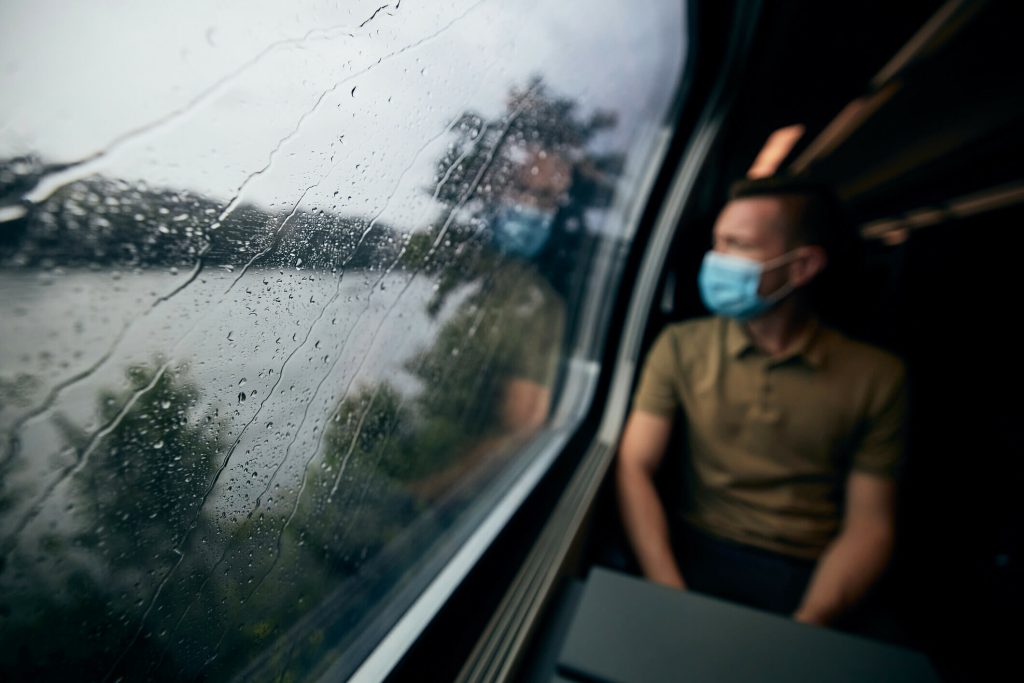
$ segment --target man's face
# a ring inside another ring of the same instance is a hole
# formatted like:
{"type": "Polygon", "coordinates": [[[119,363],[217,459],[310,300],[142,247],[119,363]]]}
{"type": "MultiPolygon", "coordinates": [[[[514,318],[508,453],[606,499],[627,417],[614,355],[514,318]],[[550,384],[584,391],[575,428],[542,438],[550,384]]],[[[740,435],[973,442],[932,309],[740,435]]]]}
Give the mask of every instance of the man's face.
{"type": "Polygon", "coordinates": [[[527,152],[518,170],[516,178],[517,199],[527,204],[545,209],[556,209],[571,185],[572,172],[571,164],[561,155],[539,148],[531,148],[527,152]]]}
{"type": "MultiPolygon", "coordinates": [[[[762,262],[770,261],[788,252],[786,221],[790,219],[790,212],[782,199],[769,196],[757,196],[730,201],[721,212],[714,227],[713,238],[713,249],[718,252],[762,262]]],[[[780,267],[764,272],[758,292],[763,296],[773,292],[788,282],[788,268],[780,267]]]]}

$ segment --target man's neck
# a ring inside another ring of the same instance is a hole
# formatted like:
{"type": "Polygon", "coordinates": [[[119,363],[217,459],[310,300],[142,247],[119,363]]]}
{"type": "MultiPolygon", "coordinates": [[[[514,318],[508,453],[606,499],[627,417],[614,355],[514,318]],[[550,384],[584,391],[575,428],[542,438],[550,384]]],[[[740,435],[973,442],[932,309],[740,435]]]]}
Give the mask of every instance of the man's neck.
{"type": "Polygon", "coordinates": [[[765,314],[744,324],[755,346],[772,357],[780,357],[799,341],[810,325],[814,323],[815,317],[807,307],[797,298],[790,297],[765,314]]]}

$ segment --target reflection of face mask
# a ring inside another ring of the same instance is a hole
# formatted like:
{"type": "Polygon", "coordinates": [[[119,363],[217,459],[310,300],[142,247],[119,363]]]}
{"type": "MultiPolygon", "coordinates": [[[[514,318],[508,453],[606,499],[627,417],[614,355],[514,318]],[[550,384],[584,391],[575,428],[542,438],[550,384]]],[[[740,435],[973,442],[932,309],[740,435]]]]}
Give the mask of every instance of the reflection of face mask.
{"type": "Polygon", "coordinates": [[[517,204],[503,206],[496,214],[493,225],[495,243],[501,251],[529,259],[535,257],[549,240],[554,216],[554,211],[545,211],[538,208],[517,204]]]}
{"type": "Polygon", "coordinates": [[[764,263],[754,260],[713,251],[709,251],[705,256],[698,279],[701,296],[708,309],[716,314],[743,320],[751,319],[768,310],[793,291],[794,287],[788,282],[770,295],[763,297],[758,294],[762,273],[792,261],[795,251],[789,252],[775,259],[764,263]]]}

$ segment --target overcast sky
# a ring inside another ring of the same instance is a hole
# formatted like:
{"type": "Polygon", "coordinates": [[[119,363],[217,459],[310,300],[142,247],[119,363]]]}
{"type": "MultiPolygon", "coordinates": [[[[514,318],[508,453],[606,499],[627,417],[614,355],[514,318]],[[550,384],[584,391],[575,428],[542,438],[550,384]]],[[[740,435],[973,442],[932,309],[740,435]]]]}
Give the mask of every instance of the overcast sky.
{"type": "Polygon", "coordinates": [[[395,2],[313,2],[180,0],[175,2],[28,0],[0,2],[0,67],[4,96],[0,101],[0,158],[31,153],[53,163],[100,157],[52,180],[48,188],[94,173],[165,187],[188,188],[226,203],[233,198],[289,210],[302,195],[301,208],[319,207],[346,214],[378,215],[386,222],[410,229],[425,226],[438,208],[423,189],[432,184],[435,163],[453,137],[444,128],[459,113],[470,108],[492,118],[503,113],[509,88],[525,84],[533,73],[542,75],[552,92],[577,98],[584,112],[607,108],[618,113],[619,127],[593,143],[600,149],[625,149],[639,128],[662,118],[676,82],[685,49],[682,3],[508,1],[395,2]]]}

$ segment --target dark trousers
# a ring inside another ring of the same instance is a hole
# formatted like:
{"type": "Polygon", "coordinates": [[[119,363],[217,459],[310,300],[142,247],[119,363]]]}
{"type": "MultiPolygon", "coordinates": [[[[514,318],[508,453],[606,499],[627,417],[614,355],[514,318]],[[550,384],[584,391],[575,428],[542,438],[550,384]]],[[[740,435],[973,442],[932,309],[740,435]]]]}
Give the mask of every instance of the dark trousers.
{"type": "Polygon", "coordinates": [[[685,581],[690,589],[730,601],[784,615],[791,615],[799,605],[815,567],[815,563],[778,554],[714,537],[689,527],[683,527],[674,534],[673,544],[685,581]]]}
{"type": "MultiPolygon", "coordinates": [[[[791,615],[797,609],[812,576],[816,563],[778,554],[714,537],[683,525],[673,533],[673,546],[685,581],[691,590],[785,616],[791,615]]],[[[905,621],[897,611],[876,593],[871,592],[856,606],[830,626],[835,629],[907,647],[920,648],[921,644],[906,628],[905,621]]]]}

